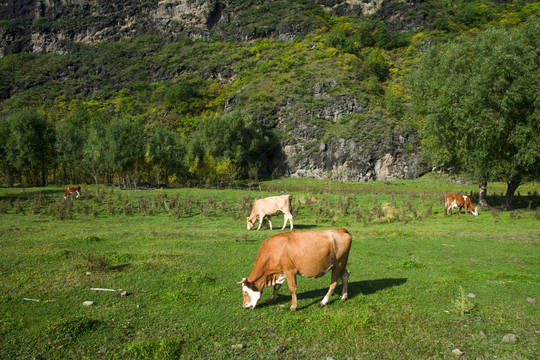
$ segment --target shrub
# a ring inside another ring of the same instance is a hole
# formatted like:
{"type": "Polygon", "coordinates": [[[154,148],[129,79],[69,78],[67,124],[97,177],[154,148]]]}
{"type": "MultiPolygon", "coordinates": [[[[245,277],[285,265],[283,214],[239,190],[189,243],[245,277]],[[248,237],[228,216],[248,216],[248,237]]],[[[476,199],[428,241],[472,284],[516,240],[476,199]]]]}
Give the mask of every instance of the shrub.
{"type": "Polygon", "coordinates": [[[363,59],[371,72],[375,74],[380,81],[385,81],[390,73],[390,62],[384,53],[380,48],[365,48],[361,53],[363,59]]]}

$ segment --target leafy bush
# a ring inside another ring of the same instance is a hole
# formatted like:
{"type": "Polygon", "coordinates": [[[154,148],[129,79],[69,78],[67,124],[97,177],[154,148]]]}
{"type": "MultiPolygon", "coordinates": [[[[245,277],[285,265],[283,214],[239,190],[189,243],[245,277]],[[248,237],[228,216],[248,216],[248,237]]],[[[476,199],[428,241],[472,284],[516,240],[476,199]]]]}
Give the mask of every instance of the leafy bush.
{"type": "Polygon", "coordinates": [[[362,51],[362,56],[366,64],[371,71],[371,72],[375,74],[380,81],[385,81],[390,73],[390,62],[388,58],[381,49],[377,48],[367,48],[362,51]]]}
{"type": "Polygon", "coordinates": [[[242,175],[246,175],[251,164],[259,163],[265,166],[276,144],[273,142],[271,133],[262,129],[247,112],[235,111],[221,116],[206,118],[198,124],[196,131],[192,135],[188,147],[187,161],[193,169],[194,173],[200,172],[203,177],[210,174],[210,168],[215,169],[218,164],[222,170],[227,168],[232,172],[233,166],[226,166],[223,162],[229,160],[239,171],[242,175]]]}

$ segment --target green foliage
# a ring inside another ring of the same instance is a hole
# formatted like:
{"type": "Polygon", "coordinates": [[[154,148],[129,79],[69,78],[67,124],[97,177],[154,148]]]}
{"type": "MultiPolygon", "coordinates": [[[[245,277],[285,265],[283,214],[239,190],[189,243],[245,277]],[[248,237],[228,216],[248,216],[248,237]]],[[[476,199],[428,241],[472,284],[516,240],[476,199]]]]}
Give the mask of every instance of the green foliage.
{"type": "MultiPolygon", "coordinates": [[[[196,130],[192,135],[188,147],[188,151],[187,160],[190,165],[194,164],[195,159],[211,161],[214,157],[225,161],[228,159],[238,168],[243,175],[247,174],[250,165],[257,163],[264,168],[268,159],[276,144],[272,138],[271,133],[265,131],[256,123],[251,115],[246,112],[233,111],[222,116],[210,117],[202,120],[198,125],[196,130]]],[[[202,168],[209,168],[206,165],[202,168]]],[[[215,167],[214,163],[211,167],[215,167]]]]}
{"type": "Polygon", "coordinates": [[[390,73],[390,63],[388,58],[381,49],[377,48],[366,48],[362,50],[362,56],[367,66],[377,77],[381,82],[386,80],[390,73]]]}
{"type": "Polygon", "coordinates": [[[527,24],[515,29],[490,29],[473,37],[463,36],[455,41],[435,48],[423,57],[416,72],[410,79],[409,86],[413,108],[417,116],[422,117],[420,131],[424,139],[424,152],[437,164],[449,167],[454,166],[464,170],[477,180],[503,179],[508,181],[526,176],[536,177],[540,172],[540,137],[538,111],[539,74],[537,70],[540,29],[537,18],[530,18],[527,24]]]}
{"type": "Polygon", "coordinates": [[[165,184],[169,184],[168,179],[168,175],[174,173],[178,175],[181,175],[185,173],[184,166],[184,158],[186,154],[184,143],[180,141],[179,135],[175,132],[167,128],[161,126],[157,126],[148,141],[147,149],[147,153],[153,165],[155,166],[158,177],[162,169],[165,171],[164,175],[165,184]]]}
{"type": "Polygon", "coordinates": [[[326,38],[325,45],[334,47],[344,52],[352,54],[359,54],[360,50],[365,47],[371,47],[375,45],[374,32],[375,22],[365,17],[361,16],[356,19],[346,18],[340,18],[336,24],[332,28],[330,32],[326,38]]]}
{"type": "Polygon", "coordinates": [[[51,167],[55,158],[54,153],[55,132],[53,125],[45,116],[31,109],[23,109],[12,114],[9,118],[5,119],[1,130],[4,143],[2,152],[4,159],[3,163],[9,173],[11,171],[21,174],[25,174],[31,179],[34,184],[45,184],[48,171],[51,167]]]}
{"type": "Polygon", "coordinates": [[[126,173],[124,172],[137,173],[135,169],[140,169],[144,161],[145,147],[144,142],[144,128],[141,120],[131,121],[126,119],[118,118],[113,118],[106,128],[106,139],[107,143],[106,148],[108,149],[109,161],[111,165],[110,169],[115,172],[126,173]]]}
{"type": "Polygon", "coordinates": [[[87,134],[84,121],[76,115],[75,115],[59,123],[56,128],[56,139],[55,148],[59,165],[64,172],[70,174],[67,176],[74,184],[74,174],[79,173],[83,171],[83,167],[81,163],[81,148],[83,148],[85,143],[87,134]]]}

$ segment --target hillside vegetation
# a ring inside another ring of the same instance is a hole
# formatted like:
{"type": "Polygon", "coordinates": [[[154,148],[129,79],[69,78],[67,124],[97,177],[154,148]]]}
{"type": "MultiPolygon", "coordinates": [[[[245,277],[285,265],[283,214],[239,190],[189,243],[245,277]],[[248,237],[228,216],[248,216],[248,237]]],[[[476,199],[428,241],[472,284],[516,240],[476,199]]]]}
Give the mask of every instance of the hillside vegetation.
{"type": "MultiPolygon", "coordinates": [[[[3,34],[13,34],[10,52],[0,59],[0,94],[4,147],[0,153],[1,171],[8,183],[23,181],[31,183],[66,182],[157,182],[183,184],[195,182],[213,184],[274,173],[288,174],[295,165],[294,156],[286,152],[287,145],[294,144],[298,158],[314,156],[324,149],[346,143],[361,156],[359,162],[373,163],[387,153],[406,159],[418,157],[420,142],[415,123],[407,120],[408,100],[404,92],[404,80],[426,49],[464,33],[473,35],[489,27],[509,28],[518,26],[540,11],[537,2],[431,1],[416,4],[388,1],[373,15],[358,15],[351,11],[329,11],[315,1],[228,1],[226,11],[233,20],[209,24],[202,35],[180,22],[169,25],[167,36],[142,20],[129,34],[115,33],[101,41],[76,41],[76,33],[114,22],[117,16],[141,16],[157,5],[157,1],[143,1],[129,7],[122,2],[109,6],[99,3],[92,8],[93,18],[84,17],[85,8],[70,11],[66,8],[54,16],[45,12],[25,28],[23,20],[7,16],[0,23],[3,34]],[[54,34],[72,34],[74,41],[65,40],[57,52],[29,52],[27,42],[31,33],[54,34]],[[28,137],[25,145],[11,135],[18,117],[20,122],[31,123],[30,118],[50,130],[51,136],[47,138],[28,137]],[[47,156],[41,156],[37,150],[21,151],[29,140],[47,144],[47,156]],[[17,159],[9,156],[15,148],[17,159]]],[[[348,179],[352,170],[346,169],[341,173],[329,164],[313,176],[348,179]]],[[[415,175],[422,173],[424,168],[414,159],[415,175]]],[[[375,179],[374,174],[355,177],[359,179],[375,179]]]]}

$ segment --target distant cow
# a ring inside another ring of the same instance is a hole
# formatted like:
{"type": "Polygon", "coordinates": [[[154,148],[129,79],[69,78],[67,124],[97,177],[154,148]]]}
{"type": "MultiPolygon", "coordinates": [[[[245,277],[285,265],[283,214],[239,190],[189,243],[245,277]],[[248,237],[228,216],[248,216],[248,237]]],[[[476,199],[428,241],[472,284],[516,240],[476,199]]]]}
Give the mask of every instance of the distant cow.
{"type": "Polygon", "coordinates": [[[473,215],[478,215],[478,212],[474,205],[469,197],[465,195],[455,194],[447,194],[445,198],[445,214],[452,214],[452,209],[457,208],[460,213],[462,208],[466,208],[464,209],[467,214],[469,210],[473,215]]]}
{"type": "Polygon", "coordinates": [[[73,196],[71,195],[75,193],[77,194],[76,198],[79,198],[80,196],[81,187],[79,186],[70,186],[66,189],[64,199],[65,199],[69,196],[73,196]]]}
{"type": "Polygon", "coordinates": [[[296,231],[278,234],[267,239],[262,243],[251,274],[241,281],[243,293],[243,307],[254,309],[260,297],[265,286],[274,285],[274,292],[266,304],[271,304],[276,300],[278,291],[282,283],[287,280],[292,297],[291,311],[295,311],[297,307],[296,284],[296,275],[299,274],[305,277],[316,278],[323,276],[327,271],[332,270],[330,288],[320,304],[321,308],[326,305],[340,280],[343,284],[343,291],[341,300],[346,300],[347,296],[349,272],[346,268],[351,244],[351,237],[346,228],[322,231],[296,231]]]}
{"type": "Polygon", "coordinates": [[[287,223],[287,219],[290,223],[290,230],[293,231],[293,218],[289,208],[291,208],[290,204],[292,197],[291,195],[284,195],[280,196],[277,196],[260,199],[254,201],[253,208],[251,214],[247,219],[247,229],[251,230],[258,219],[259,223],[257,230],[260,230],[264,218],[267,217],[269,222],[270,230],[272,230],[271,216],[277,215],[280,213],[284,213],[284,223],[282,229],[283,230],[287,223]]]}

